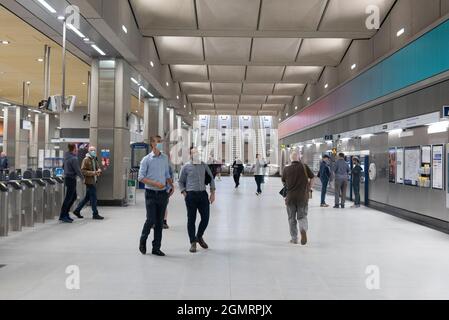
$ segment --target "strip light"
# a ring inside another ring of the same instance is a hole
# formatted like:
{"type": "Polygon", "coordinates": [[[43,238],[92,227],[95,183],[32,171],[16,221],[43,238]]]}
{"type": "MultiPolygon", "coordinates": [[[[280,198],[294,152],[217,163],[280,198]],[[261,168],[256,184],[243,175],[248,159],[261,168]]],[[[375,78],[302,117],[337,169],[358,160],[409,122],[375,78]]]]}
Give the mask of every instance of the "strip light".
{"type": "Polygon", "coordinates": [[[444,121],[440,122],[429,125],[428,132],[428,134],[440,133],[445,132],[448,130],[449,126],[449,121],[444,121]]]}
{"type": "Polygon", "coordinates": [[[86,36],[82,33],[76,28],[71,24],[67,24],[67,27],[78,35],[79,37],[84,39],[85,37],[86,36]]]}
{"type": "Polygon", "coordinates": [[[143,86],[139,87],[149,95],[152,97],[154,97],[154,95],[145,88],[143,86]]]}
{"type": "Polygon", "coordinates": [[[131,81],[137,85],[141,85],[139,83],[135,78],[131,77],[131,81]]]}
{"type": "Polygon", "coordinates": [[[49,4],[44,0],[37,0],[38,2],[50,12],[52,13],[56,13],[57,11],[49,4]]]}
{"type": "Polygon", "coordinates": [[[93,44],[91,45],[93,49],[94,49],[103,56],[107,55],[106,54],[105,52],[100,49],[97,45],[93,44]]]}
{"type": "Polygon", "coordinates": [[[6,106],[11,106],[11,104],[6,102],[0,101],[0,104],[6,106]]]}

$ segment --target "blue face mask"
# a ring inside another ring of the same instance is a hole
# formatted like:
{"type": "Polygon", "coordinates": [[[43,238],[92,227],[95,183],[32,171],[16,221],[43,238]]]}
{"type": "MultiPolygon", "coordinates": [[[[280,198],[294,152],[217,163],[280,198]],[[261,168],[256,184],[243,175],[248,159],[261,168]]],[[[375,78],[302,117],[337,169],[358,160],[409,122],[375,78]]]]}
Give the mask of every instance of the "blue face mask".
{"type": "Polygon", "coordinates": [[[163,143],[158,143],[156,146],[156,147],[159,151],[163,151],[164,145],[163,143]]]}
{"type": "Polygon", "coordinates": [[[92,151],[88,153],[93,157],[96,157],[96,152],[94,151],[92,151]]]}

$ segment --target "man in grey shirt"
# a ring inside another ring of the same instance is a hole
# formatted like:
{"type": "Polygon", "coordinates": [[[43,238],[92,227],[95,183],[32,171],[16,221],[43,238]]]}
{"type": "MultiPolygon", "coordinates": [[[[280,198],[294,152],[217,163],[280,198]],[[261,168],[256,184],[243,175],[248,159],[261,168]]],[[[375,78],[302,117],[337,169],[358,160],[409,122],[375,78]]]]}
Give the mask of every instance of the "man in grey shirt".
{"type": "Polygon", "coordinates": [[[197,252],[197,243],[204,249],[208,249],[208,246],[204,240],[203,236],[208,226],[210,214],[210,204],[214,203],[215,199],[215,183],[213,175],[209,167],[203,162],[201,162],[198,150],[192,147],[190,152],[191,160],[182,168],[179,181],[179,187],[185,198],[188,218],[188,232],[191,245],[190,252],[193,253],[197,252]],[[209,196],[206,190],[206,173],[210,178],[210,189],[211,195],[209,196]],[[197,233],[196,232],[196,224],[197,210],[200,213],[201,219],[197,233]]]}
{"type": "Polygon", "coordinates": [[[341,152],[337,161],[334,168],[335,178],[335,204],[334,208],[339,209],[341,204],[341,208],[344,209],[345,207],[346,195],[348,184],[348,180],[350,172],[350,169],[348,165],[345,160],[345,155],[341,152]]]}

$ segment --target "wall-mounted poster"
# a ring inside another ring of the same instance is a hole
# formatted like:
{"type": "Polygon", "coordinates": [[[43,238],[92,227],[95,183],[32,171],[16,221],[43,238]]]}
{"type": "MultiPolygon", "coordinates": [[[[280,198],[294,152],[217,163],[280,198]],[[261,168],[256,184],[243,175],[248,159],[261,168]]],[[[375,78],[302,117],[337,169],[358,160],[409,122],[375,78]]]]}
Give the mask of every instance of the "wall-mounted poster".
{"type": "Polygon", "coordinates": [[[411,148],[406,148],[404,155],[404,185],[418,186],[419,175],[419,171],[421,166],[421,152],[420,147],[415,147],[411,148]]]}
{"type": "Polygon", "coordinates": [[[431,146],[422,146],[422,164],[430,164],[431,162],[431,146]]]}
{"type": "Polygon", "coordinates": [[[404,148],[397,148],[397,152],[396,157],[397,157],[396,164],[396,183],[401,184],[405,183],[404,182],[404,148]]]}
{"type": "Polygon", "coordinates": [[[432,167],[433,173],[432,188],[440,190],[444,190],[444,164],[443,166],[444,160],[444,146],[442,145],[436,145],[432,147],[432,167]]]}
{"type": "Polygon", "coordinates": [[[396,183],[396,179],[397,163],[397,155],[396,148],[390,148],[389,151],[389,182],[392,183],[396,183]]]}

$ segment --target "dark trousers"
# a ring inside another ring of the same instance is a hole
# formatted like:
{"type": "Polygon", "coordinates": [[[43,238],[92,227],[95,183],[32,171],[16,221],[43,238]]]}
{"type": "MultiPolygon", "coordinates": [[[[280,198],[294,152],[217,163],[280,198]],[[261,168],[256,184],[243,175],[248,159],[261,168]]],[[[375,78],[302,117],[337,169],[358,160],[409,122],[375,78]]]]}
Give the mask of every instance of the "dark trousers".
{"type": "Polygon", "coordinates": [[[355,205],[359,205],[361,204],[360,193],[360,182],[358,181],[354,181],[353,184],[354,195],[355,201],[355,205]]]}
{"type": "Polygon", "coordinates": [[[190,243],[198,242],[198,239],[202,238],[206,230],[209,223],[210,213],[210,205],[208,192],[204,191],[202,192],[187,192],[186,198],[185,198],[187,210],[188,222],[187,226],[189,235],[190,243]],[[196,224],[197,212],[200,212],[201,221],[198,228],[198,232],[196,234],[196,224]]]}
{"type": "Polygon", "coordinates": [[[77,181],[75,176],[75,178],[71,177],[66,177],[65,179],[66,193],[64,201],[61,210],[60,215],[60,219],[64,218],[69,217],[69,212],[70,210],[77,198],[77,193],[76,189],[77,181]]]}
{"type": "Polygon", "coordinates": [[[326,203],[326,199],[327,191],[329,183],[329,180],[321,180],[322,185],[321,194],[321,205],[325,205],[326,203]]]}
{"type": "Polygon", "coordinates": [[[257,193],[262,193],[262,190],[261,185],[263,184],[264,180],[264,176],[260,175],[256,175],[255,178],[255,179],[257,186],[257,193]]]}
{"type": "Polygon", "coordinates": [[[165,213],[168,205],[168,201],[169,197],[167,191],[157,192],[146,190],[145,196],[146,210],[146,221],[143,228],[140,241],[145,244],[151,231],[152,226],[154,226],[154,231],[153,250],[160,250],[161,246],[162,238],[163,225],[165,213]]]}
{"type": "Polygon", "coordinates": [[[90,202],[92,208],[93,216],[98,215],[97,202],[97,192],[96,185],[86,185],[86,194],[84,198],[80,203],[74,212],[79,213],[80,213],[83,208],[90,202]]]}
{"type": "Polygon", "coordinates": [[[234,181],[236,186],[240,185],[240,179],[241,175],[239,174],[235,174],[233,175],[234,181]]]}

